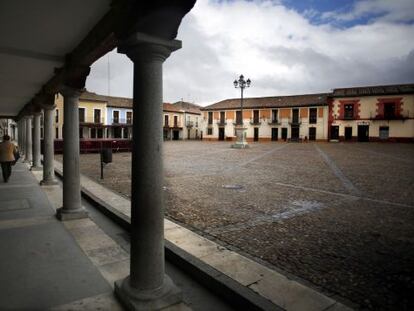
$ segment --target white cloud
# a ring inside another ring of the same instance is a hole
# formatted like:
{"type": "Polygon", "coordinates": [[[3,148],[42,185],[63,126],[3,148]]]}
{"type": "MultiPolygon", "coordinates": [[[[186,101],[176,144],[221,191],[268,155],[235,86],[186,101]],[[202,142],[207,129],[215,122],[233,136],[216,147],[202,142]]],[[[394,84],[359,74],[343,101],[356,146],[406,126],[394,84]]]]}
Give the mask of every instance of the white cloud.
{"type": "Polygon", "coordinates": [[[378,20],[394,22],[414,21],[414,4],[413,0],[360,0],[355,3],[349,12],[334,11],[332,12],[325,12],[321,17],[328,19],[333,19],[345,21],[351,21],[363,17],[368,17],[374,15],[374,20],[378,20]]]}
{"type": "MultiPolygon", "coordinates": [[[[232,81],[241,73],[252,80],[252,87],[246,91],[246,96],[264,96],[324,92],[336,87],[393,83],[414,82],[414,41],[414,25],[395,20],[400,16],[404,22],[406,6],[394,6],[388,10],[390,18],[382,18],[365,25],[359,25],[349,28],[337,28],[329,24],[315,25],[310,22],[308,12],[303,15],[282,5],[277,1],[232,1],[215,1],[199,0],[192,11],[185,17],[179,29],[178,38],[183,41],[183,48],[171,55],[164,65],[164,100],[169,103],[182,99],[203,104],[212,103],[226,98],[239,97],[239,91],[232,88],[232,81]]],[[[111,62],[111,95],[120,96],[132,96],[132,63],[124,56],[112,52],[110,56],[111,62]]],[[[106,75],[107,61],[104,57],[95,64],[87,83],[87,88],[100,93],[107,94],[107,82],[106,75]]],[[[365,1],[371,5],[375,2],[381,4],[386,1],[365,1]]],[[[363,12],[367,9],[354,9],[355,12],[363,12]]]]}

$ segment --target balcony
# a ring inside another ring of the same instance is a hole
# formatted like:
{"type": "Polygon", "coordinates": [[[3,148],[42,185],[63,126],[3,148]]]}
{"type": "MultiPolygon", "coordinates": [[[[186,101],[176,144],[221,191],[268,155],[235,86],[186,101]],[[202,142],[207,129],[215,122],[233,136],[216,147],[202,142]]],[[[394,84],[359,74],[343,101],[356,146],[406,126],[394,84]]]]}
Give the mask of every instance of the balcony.
{"type": "Polygon", "coordinates": [[[224,120],[219,120],[218,122],[217,120],[217,125],[220,126],[226,126],[227,124],[228,123],[224,120]]]}
{"type": "Polygon", "coordinates": [[[94,118],[92,122],[85,120],[85,118],[79,118],[79,124],[82,125],[100,125],[104,124],[105,120],[104,118],[94,118]]]}
{"type": "Polygon", "coordinates": [[[261,123],[260,119],[258,118],[253,118],[255,119],[250,119],[250,124],[253,125],[260,125],[261,123]]]}
{"type": "Polygon", "coordinates": [[[279,125],[281,124],[281,121],[278,119],[273,119],[268,121],[268,125],[274,125],[272,126],[279,125]]]}
{"type": "Polygon", "coordinates": [[[297,119],[295,118],[291,119],[293,118],[289,119],[289,125],[294,126],[300,126],[302,122],[301,121],[298,117],[297,119]]]}
{"type": "Polygon", "coordinates": [[[385,120],[389,121],[394,120],[398,120],[405,121],[405,120],[410,118],[405,116],[399,115],[376,115],[378,116],[372,117],[370,119],[375,121],[376,120],[385,120]]]}
{"type": "Polygon", "coordinates": [[[186,127],[191,128],[194,126],[194,121],[187,121],[186,123],[186,127]]]}
{"type": "Polygon", "coordinates": [[[127,124],[126,120],[127,121],[125,118],[112,118],[111,122],[113,125],[120,124],[127,124]]]}
{"type": "Polygon", "coordinates": [[[239,120],[236,121],[232,123],[234,124],[232,125],[237,126],[243,126],[244,125],[243,121],[239,120]]]}

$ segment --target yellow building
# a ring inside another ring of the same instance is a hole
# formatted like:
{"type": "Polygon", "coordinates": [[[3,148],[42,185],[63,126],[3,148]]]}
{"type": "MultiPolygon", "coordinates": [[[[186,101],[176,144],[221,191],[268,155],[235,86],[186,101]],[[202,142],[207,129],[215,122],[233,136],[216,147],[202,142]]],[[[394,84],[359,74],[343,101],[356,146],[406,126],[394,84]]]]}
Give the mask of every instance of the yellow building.
{"type": "Polygon", "coordinates": [[[394,85],[361,87],[334,89],[329,105],[330,109],[330,128],[329,132],[331,140],[358,141],[389,141],[414,142],[414,84],[406,84],[404,85],[394,85]]]}
{"type": "MultiPolygon", "coordinates": [[[[107,118],[107,101],[92,97],[93,93],[85,92],[80,96],[79,105],[79,135],[81,139],[98,138],[108,137],[106,133],[107,129],[105,126],[107,118]]],[[[63,122],[64,118],[63,99],[63,95],[58,94],[55,100],[56,105],[54,122],[55,134],[55,139],[63,139],[63,122]]]]}

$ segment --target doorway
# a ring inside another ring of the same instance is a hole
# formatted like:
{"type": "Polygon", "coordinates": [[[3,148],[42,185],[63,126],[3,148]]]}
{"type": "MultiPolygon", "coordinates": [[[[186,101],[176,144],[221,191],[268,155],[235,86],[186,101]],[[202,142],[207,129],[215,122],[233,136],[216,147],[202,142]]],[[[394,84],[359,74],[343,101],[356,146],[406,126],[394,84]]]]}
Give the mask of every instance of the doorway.
{"type": "Polygon", "coordinates": [[[348,140],[352,140],[352,127],[345,127],[345,140],[350,141],[348,140]]]}
{"type": "Polygon", "coordinates": [[[361,142],[368,142],[369,140],[369,126],[367,125],[358,125],[358,141],[361,142]]]}
{"type": "Polygon", "coordinates": [[[296,142],[299,138],[299,127],[292,127],[291,130],[291,140],[296,140],[296,142]]]}
{"type": "Polygon", "coordinates": [[[316,139],[316,128],[314,127],[310,127],[309,130],[309,140],[311,141],[315,141],[316,139]]]}
{"type": "Polygon", "coordinates": [[[331,134],[330,139],[333,140],[338,140],[339,138],[339,126],[331,126],[330,132],[331,134]]]}
{"type": "Polygon", "coordinates": [[[271,136],[271,140],[273,141],[277,141],[278,139],[278,128],[272,128],[271,136]]]}
{"type": "Polygon", "coordinates": [[[173,133],[173,140],[179,140],[179,131],[178,130],[174,130],[173,133]]]}
{"type": "Polygon", "coordinates": [[[282,132],[281,133],[282,139],[286,141],[287,139],[287,135],[288,133],[287,128],[282,128],[282,132]]]}
{"type": "Polygon", "coordinates": [[[254,128],[254,141],[258,141],[259,139],[259,128],[254,128]]]}
{"type": "Polygon", "coordinates": [[[223,141],[225,137],[225,131],[224,127],[220,127],[218,133],[218,139],[221,141],[223,141]]]}

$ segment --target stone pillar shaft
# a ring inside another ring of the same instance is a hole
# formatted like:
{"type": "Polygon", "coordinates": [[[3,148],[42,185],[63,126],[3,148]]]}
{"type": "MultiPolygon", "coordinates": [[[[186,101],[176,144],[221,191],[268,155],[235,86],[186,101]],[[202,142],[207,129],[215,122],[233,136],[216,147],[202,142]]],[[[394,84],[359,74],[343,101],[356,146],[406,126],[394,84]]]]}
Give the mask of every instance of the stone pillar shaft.
{"type": "Polygon", "coordinates": [[[21,135],[22,133],[21,142],[21,149],[22,155],[25,154],[25,145],[26,137],[25,139],[26,133],[26,120],[27,119],[23,118],[21,120],[21,135]]]}
{"type": "Polygon", "coordinates": [[[40,133],[41,119],[41,113],[35,113],[33,119],[34,123],[33,140],[33,162],[32,169],[35,170],[40,170],[41,164],[41,152],[40,141],[41,137],[40,133]]]}
{"type": "Polygon", "coordinates": [[[54,137],[53,126],[54,106],[49,109],[44,109],[44,141],[43,164],[43,179],[41,182],[42,185],[50,185],[57,184],[57,181],[55,180],[54,165],[54,137]]]}
{"type": "Polygon", "coordinates": [[[57,217],[61,220],[77,219],[87,217],[87,213],[81,204],[81,190],[80,181],[79,158],[79,97],[81,93],[79,90],[65,86],[61,92],[64,97],[64,116],[63,135],[64,139],[63,152],[63,207],[58,210],[57,217]]]}
{"type": "Polygon", "coordinates": [[[24,119],[26,119],[26,126],[25,145],[25,162],[26,162],[30,163],[32,160],[32,116],[28,116],[24,119]]]}
{"type": "Polygon", "coordinates": [[[119,47],[119,51],[126,54],[134,63],[134,80],[133,113],[134,117],[133,130],[133,137],[138,138],[134,141],[132,153],[131,216],[131,243],[130,276],[122,281],[115,282],[115,292],[125,306],[130,310],[149,309],[158,310],[181,301],[181,292],[165,274],[164,249],[164,211],[163,188],[163,162],[162,158],[163,142],[163,134],[162,119],[163,115],[162,84],[162,64],[172,51],[181,47],[181,41],[168,41],[152,38],[146,35],[137,34],[131,41],[119,47]]]}
{"type": "Polygon", "coordinates": [[[163,218],[164,214],[162,188],[163,184],[162,141],[162,61],[151,62],[135,60],[134,67],[134,102],[133,107],[136,118],[133,128],[134,137],[140,137],[139,142],[134,144],[132,159],[132,185],[131,210],[132,232],[131,257],[131,276],[131,286],[142,289],[153,289],[161,286],[164,278],[164,253],[163,218]]]}

